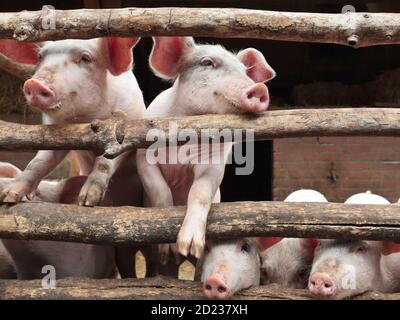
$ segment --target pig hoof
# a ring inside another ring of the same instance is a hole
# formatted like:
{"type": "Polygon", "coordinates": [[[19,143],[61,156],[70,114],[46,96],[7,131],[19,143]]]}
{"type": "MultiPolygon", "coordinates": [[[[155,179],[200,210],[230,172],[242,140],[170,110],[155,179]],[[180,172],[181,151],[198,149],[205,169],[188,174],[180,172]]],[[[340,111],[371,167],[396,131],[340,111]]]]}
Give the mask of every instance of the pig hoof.
{"type": "Polygon", "coordinates": [[[24,185],[19,184],[12,186],[10,186],[1,193],[0,194],[0,202],[7,203],[16,203],[21,202],[24,197],[28,195],[32,197],[34,196],[34,191],[31,190],[28,186],[24,185]]]}
{"type": "Polygon", "coordinates": [[[17,203],[21,201],[24,196],[24,194],[22,194],[15,192],[10,191],[1,196],[2,200],[2,202],[7,203],[17,203]]]}
{"type": "Polygon", "coordinates": [[[189,230],[189,232],[185,232],[182,228],[179,233],[177,242],[178,250],[180,254],[187,257],[190,254],[198,259],[202,256],[204,250],[205,240],[205,233],[198,230],[197,232],[193,230],[189,230]]]}
{"type": "Polygon", "coordinates": [[[102,184],[92,181],[87,181],[80,192],[79,199],[79,205],[84,206],[95,206],[100,204],[103,199],[105,192],[106,188],[102,184]]]}

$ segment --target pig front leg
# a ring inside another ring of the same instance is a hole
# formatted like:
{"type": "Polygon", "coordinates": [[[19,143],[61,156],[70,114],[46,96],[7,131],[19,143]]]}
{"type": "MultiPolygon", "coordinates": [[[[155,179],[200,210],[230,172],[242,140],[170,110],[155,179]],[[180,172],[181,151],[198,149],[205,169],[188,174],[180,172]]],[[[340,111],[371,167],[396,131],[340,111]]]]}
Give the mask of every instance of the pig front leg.
{"type": "Polygon", "coordinates": [[[89,175],[79,194],[79,205],[86,206],[95,206],[100,204],[104,197],[109,182],[112,174],[114,172],[113,165],[114,167],[113,160],[102,157],[97,157],[95,161],[93,170],[89,175]]]}
{"type": "Polygon", "coordinates": [[[180,254],[186,256],[190,254],[197,258],[201,257],[203,253],[205,244],[205,238],[207,219],[211,204],[215,198],[224,174],[224,165],[217,166],[197,165],[194,168],[194,180],[189,192],[186,215],[179,233],[177,241],[178,249],[180,254]]]}
{"type": "Polygon", "coordinates": [[[52,172],[61,161],[65,158],[69,151],[63,150],[52,151],[46,150],[44,151],[39,151],[27,166],[25,170],[18,174],[12,183],[6,188],[0,192],[0,202],[11,203],[20,202],[25,195],[28,199],[32,199],[37,188],[42,179],[52,172]]]}

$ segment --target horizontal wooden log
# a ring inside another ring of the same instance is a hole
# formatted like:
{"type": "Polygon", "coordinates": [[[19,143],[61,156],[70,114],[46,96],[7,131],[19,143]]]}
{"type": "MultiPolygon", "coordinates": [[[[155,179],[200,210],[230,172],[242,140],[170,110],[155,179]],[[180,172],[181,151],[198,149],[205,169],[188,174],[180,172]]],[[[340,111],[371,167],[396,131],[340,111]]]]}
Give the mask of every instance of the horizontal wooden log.
{"type": "Polygon", "coordinates": [[[328,108],[330,109],[286,110],[269,111],[260,116],[250,115],[207,115],[177,118],[139,119],[133,120],[111,119],[104,121],[96,121],[91,124],[49,125],[24,125],[0,121],[0,150],[26,150],[59,149],[73,150],[88,149],[112,158],[127,150],[151,146],[155,141],[145,138],[150,129],[156,129],[165,134],[158,137],[158,143],[166,143],[170,139],[181,144],[186,141],[178,141],[178,135],[194,131],[200,138],[202,129],[230,129],[233,133],[233,129],[254,130],[254,140],[263,140],[293,137],[346,136],[400,136],[400,109],[394,108],[355,108],[343,109],[328,108]],[[176,127],[170,125],[175,122],[176,127]]]}
{"type": "Polygon", "coordinates": [[[341,13],[335,14],[267,11],[243,9],[209,8],[125,8],[121,9],[105,9],[59,10],[25,11],[18,13],[0,13],[0,38],[12,38],[22,41],[38,41],[71,38],[89,38],[111,36],[167,36],[178,35],[183,36],[247,38],[341,44],[356,47],[400,43],[400,14],[388,13],[341,13]]]}
{"type": "MultiPolygon", "coordinates": [[[[99,280],[69,278],[57,280],[56,285],[56,289],[43,289],[41,285],[41,279],[37,280],[24,281],[10,280],[0,280],[0,299],[16,300],[21,299],[43,299],[60,300],[83,299],[107,300],[112,299],[125,299],[146,300],[150,299],[169,300],[196,300],[205,299],[201,289],[201,284],[197,282],[178,280],[169,278],[157,277],[156,278],[99,280]]],[[[254,287],[237,293],[231,299],[238,300],[307,300],[314,299],[307,290],[297,289],[288,289],[280,287],[276,285],[268,285],[254,287]]],[[[400,293],[389,294],[385,294],[377,292],[369,292],[353,297],[353,299],[360,300],[396,300],[400,299],[400,293]]]]}
{"type": "Polygon", "coordinates": [[[124,121],[118,120],[97,121],[91,125],[87,124],[52,126],[24,125],[0,122],[0,149],[7,150],[48,149],[90,149],[100,153],[105,152],[107,157],[114,157],[124,151],[151,145],[153,141],[146,141],[146,135],[150,129],[157,129],[168,134],[158,140],[167,142],[169,138],[176,139],[177,135],[187,129],[194,130],[199,134],[202,129],[213,128],[221,130],[225,128],[232,129],[241,128],[245,130],[255,130],[255,139],[260,140],[289,137],[332,136],[399,136],[400,123],[399,125],[400,113],[399,109],[337,109],[274,111],[267,112],[264,116],[213,115],[178,118],[135,120],[124,121]],[[170,122],[176,122],[179,131],[170,131],[170,122]]]}
{"type": "MultiPolygon", "coordinates": [[[[243,237],[276,236],[294,237],[333,238],[341,239],[400,240],[400,205],[357,205],[330,203],[303,203],[269,202],[237,202],[216,204],[212,206],[207,225],[207,239],[225,239],[243,237]]],[[[26,202],[10,206],[0,206],[0,238],[67,241],[89,243],[125,245],[136,245],[154,243],[170,243],[175,241],[185,214],[185,207],[150,208],[130,207],[97,207],[93,208],[62,204],[26,202]]]]}

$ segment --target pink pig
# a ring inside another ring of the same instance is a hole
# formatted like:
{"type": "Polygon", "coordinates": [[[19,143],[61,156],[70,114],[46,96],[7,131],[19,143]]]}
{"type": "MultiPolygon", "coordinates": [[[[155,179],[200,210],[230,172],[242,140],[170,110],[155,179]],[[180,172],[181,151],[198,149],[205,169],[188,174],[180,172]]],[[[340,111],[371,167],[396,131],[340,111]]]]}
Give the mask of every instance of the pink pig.
{"type": "MultiPolygon", "coordinates": [[[[319,245],[317,246],[308,285],[310,292],[317,297],[327,299],[342,299],[362,293],[371,290],[386,292],[397,292],[400,288],[400,261],[399,246],[391,241],[374,241],[352,240],[345,241],[337,240],[319,240],[319,245]]],[[[383,197],[367,191],[367,192],[354,195],[347,199],[344,203],[351,204],[386,205],[390,202],[383,197]]]]}
{"type": "MultiPolygon", "coordinates": [[[[159,94],[146,110],[146,117],[184,116],[210,114],[223,114],[260,113],[266,110],[269,104],[269,94],[264,82],[275,77],[275,72],[266,61],[262,53],[250,47],[235,55],[218,45],[197,45],[191,37],[156,37],[150,57],[150,66],[159,77],[173,82],[172,87],[159,94]]],[[[148,163],[146,150],[139,150],[137,154],[138,171],[147,197],[145,201],[146,205],[163,207],[175,205],[187,205],[186,215],[177,238],[177,248],[171,247],[185,257],[190,254],[198,258],[203,254],[207,218],[211,203],[220,201],[219,187],[224,175],[225,162],[231,150],[232,143],[220,144],[216,152],[221,160],[216,164],[194,164],[189,161],[173,163],[148,163]]],[[[193,157],[203,156],[209,159],[213,156],[207,148],[201,148],[197,145],[193,157]]],[[[170,249],[169,245],[161,245],[161,258],[165,261],[170,249]]]]}
{"type": "MultiPolygon", "coordinates": [[[[318,244],[318,240],[310,238],[282,238],[276,237],[274,238],[259,238],[260,246],[262,249],[261,256],[262,260],[261,275],[263,284],[273,283],[277,283],[285,287],[292,288],[306,288],[314,254],[314,249],[318,244]]],[[[289,194],[284,201],[287,202],[328,202],[324,195],[317,191],[309,189],[300,189],[289,194]]]]}
{"type": "MultiPolygon", "coordinates": [[[[31,43],[19,43],[12,40],[0,40],[0,52],[17,62],[37,65],[36,70],[32,78],[26,81],[23,88],[24,94],[29,105],[41,111],[43,116],[43,123],[48,124],[81,123],[88,123],[95,119],[106,119],[113,116],[113,112],[117,110],[131,118],[139,118],[144,115],[145,107],[142,94],[135,77],[131,70],[133,58],[132,53],[133,46],[138,42],[139,38],[100,38],[102,39],[49,41],[39,45],[31,43]]],[[[18,202],[25,196],[32,198],[41,180],[47,176],[68,154],[68,150],[38,151],[34,159],[29,163],[25,170],[18,175],[13,183],[0,192],[0,202],[18,202]]],[[[89,175],[80,193],[79,203],[83,205],[98,205],[103,198],[111,177],[126,156],[122,155],[113,160],[108,160],[103,157],[97,157],[92,151],[75,151],[80,167],[82,175],[89,175]]]]}

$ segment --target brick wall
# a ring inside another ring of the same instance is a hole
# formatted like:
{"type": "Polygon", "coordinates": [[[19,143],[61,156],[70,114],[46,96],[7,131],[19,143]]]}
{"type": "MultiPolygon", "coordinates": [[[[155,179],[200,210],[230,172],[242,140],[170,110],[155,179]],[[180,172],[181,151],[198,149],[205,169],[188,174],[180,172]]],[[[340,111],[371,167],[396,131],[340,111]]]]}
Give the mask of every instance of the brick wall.
{"type": "Polygon", "coordinates": [[[282,200],[291,192],[301,188],[310,188],[322,192],[330,202],[343,202],[353,194],[369,190],[385,197],[391,202],[397,201],[400,196],[400,140],[396,138],[373,137],[369,138],[355,138],[295,138],[275,140],[274,145],[273,196],[274,200],[282,200]]]}

